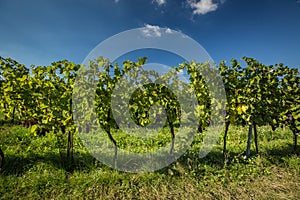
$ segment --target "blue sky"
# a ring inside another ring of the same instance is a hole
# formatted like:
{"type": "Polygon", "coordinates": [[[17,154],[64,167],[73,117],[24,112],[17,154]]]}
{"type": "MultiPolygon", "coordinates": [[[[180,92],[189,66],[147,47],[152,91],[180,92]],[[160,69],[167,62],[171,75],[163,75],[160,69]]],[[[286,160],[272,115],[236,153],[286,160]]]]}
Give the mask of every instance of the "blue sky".
{"type": "MultiPolygon", "coordinates": [[[[64,59],[77,63],[81,63],[91,50],[102,41],[120,32],[135,28],[146,27],[151,29],[160,28],[169,28],[183,33],[200,43],[217,63],[223,60],[238,59],[244,56],[253,57],[266,64],[273,64],[281,62],[291,67],[300,67],[300,0],[161,0],[36,0],[28,0],[24,1],[12,0],[0,0],[0,56],[5,57],[10,57],[28,66],[32,64],[39,65],[48,65],[52,62],[64,59]]],[[[161,54],[144,50],[145,56],[156,57],[152,61],[158,62],[165,58],[161,54]]]]}

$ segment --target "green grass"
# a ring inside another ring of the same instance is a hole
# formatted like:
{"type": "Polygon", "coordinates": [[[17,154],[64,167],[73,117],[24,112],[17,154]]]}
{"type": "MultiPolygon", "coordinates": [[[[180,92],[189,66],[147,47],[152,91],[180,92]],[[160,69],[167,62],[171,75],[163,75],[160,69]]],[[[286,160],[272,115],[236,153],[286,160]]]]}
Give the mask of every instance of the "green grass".
{"type": "MultiPolygon", "coordinates": [[[[0,199],[300,199],[300,179],[299,175],[300,169],[300,160],[298,155],[293,153],[293,135],[289,129],[279,129],[274,132],[268,127],[262,127],[258,128],[260,156],[256,156],[253,143],[251,150],[251,158],[247,160],[242,159],[246,146],[247,128],[231,126],[228,135],[228,145],[229,162],[224,166],[222,155],[222,139],[205,158],[198,159],[201,136],[198,134],[189,150],[173,164],[158,171],[150,173],[136,174],[121,172],[113,169],[102,164],[91,156],[75,135],[74,155],[75,163],[72,170],[60,159],[65,157],[64,149],[58,148],[59,144],[55,135],[50,133],[43,137],[35,137],[26,129],[19,126],[9,127],[4,125],[0,129],[0,146],[5,155],[5,163],[0,175],[0,199]]],[[[118,142],[125,140],[121,145],[125,146],[132,143],[127,137],[121,134],[118,142]]],[[[143,150],[143,145],[136,145],[136,151],[143,150]]],[[[163,136],[163,141],[170,141],[169,136],[163,136]]]]}

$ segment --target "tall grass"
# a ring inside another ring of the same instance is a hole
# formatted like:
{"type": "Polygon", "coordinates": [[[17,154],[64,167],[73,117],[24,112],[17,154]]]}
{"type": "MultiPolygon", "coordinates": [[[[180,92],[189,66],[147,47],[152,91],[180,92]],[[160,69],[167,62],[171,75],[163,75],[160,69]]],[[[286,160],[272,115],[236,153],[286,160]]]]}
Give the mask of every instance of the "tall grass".
{"type": "MultiPolygon", "coordinates": [[[[64,149],[59,148],[56,135],[50,133],[43,137],[35,137],[26,129],[19,126],[9,127],[4,125],[0,129],[0,145],[5,154],[5,163],[0,176],[0,199],[300,199],[300,179],[299,175],[300,169],[300,160],[298,155],[293,153],[293,135],[289,129],[279,129],[274,132],[268,127],[258,128],[260,155],[256,157],[253,144],[252,146],[251,159],[243,160],[243,154],[246,148],[247,128],[231,126],[228,135],[228,144],[229,162],[224,165],[222,154],[222,136],[214,148],[205,158],[199,159],[198,154],[202,138],[200,134],[197,135],[189,150],[174,163],[156,172],[136,174],[121,172],[106,166],[92,157],[80,141],[78,136],[75,136],[74,157],[74,166],[69,171],[63,161],[65,157],[64,149]]],[[[141,151],[144,145],[140,145],[141,151]]],[[[165,140],[169,140],[166,135],[165,140]]]]}

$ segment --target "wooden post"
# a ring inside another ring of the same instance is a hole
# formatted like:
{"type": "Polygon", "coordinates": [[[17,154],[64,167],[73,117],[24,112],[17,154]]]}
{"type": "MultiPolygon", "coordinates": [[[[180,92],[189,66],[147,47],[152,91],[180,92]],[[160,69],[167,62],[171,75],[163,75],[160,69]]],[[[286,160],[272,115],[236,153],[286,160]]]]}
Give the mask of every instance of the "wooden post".
{"type": "Polygon", "coordinates": [[[246,152],[246,159],[248,159],[250,155],[251,140],[252,138],[252,125],[249,125],[248,138],[246,152]]]}

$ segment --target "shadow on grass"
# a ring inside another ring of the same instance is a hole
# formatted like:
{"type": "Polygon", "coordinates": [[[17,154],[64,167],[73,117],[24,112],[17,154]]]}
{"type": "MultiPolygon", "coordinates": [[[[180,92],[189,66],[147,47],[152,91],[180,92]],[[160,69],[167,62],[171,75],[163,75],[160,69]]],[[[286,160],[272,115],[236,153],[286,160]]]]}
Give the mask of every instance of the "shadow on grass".
{"type": "Polygon", "coordinates": [[[74,159],[73,163],[69,160],[67,158],[66,154],[52,153],[46,153],[42,155],[33,154],[29,153],[25,156],[21,155],[5,155],[5,161],[1,171],[1,174],[6,176],[11,175],[15,175],[20,176],[39,164],[46,165],[45,169],[47,169],[47,165],[50,168],[62,169],[66,171],[66,173],[71,173],[75,171],[86,171],[99,166],[102,166],[102,164],[94,158],[94,157],[87,153],[74,153],[74,159]]]}
{"type": "MultiPolygon", "coordinates": [[[[114,170],[98,161],[91,155],[87,153],[79,152],[74,152],[74,160],[73,164],[67,161],[66,154],[61,155],[58,153],[48,152],[41,155],[39,154],[29,153],[25,155],[10,155],[12,154],[5,155],[5,162],[1,172],[1,174],[5,176],[14,175],[21,176],[41,164],[43,169],[53,168],[66,171],[66,174],[71,174],[76,171],[88,171],[92,170],[96,168],[106,168],[109,170],[114,170]]],[[[221,152],[215,151],[210,152],[205,158],[199,159],[198,154],[188,151],[187,153],[180,157],[177,161],[166,167],[156,172],[163,174],[169,174],[169,169],[174,169],[175,164],[179,164],[186,170],[192,169],[198,174],[202,174],[203,168],[198,167],[206,165],[212,168],[214,168],[218,170],[223,168],[224,164],[223,156],[221,152]]],[[[181,174],[177,173],[175,169],[175,177],[176,175],[180,176],[181,174]]]]}
{"type": "Polygon", "coordinates": [[[169,174],[171,168],[173,176],[183,176],[177,169],[176,164],[182,167],[187,170],[193,170],[193,173],[200,178],[208,171],[213,173],[212,169],[218,170],[222,170],[226,168],[229,169],[233,166],[237,164],[237,159],[239,164],[247,165],[254,158],[258,156],[263,157],[269,162],[273,165],[286,165],[287,159],[285,158],[290,158],[294,156],[299,156],[299,146],[295,153],[293,144],[288,144],[288,145],[281,147],[265,150],[257,155],[255,150],[253,148],[250,152],[250,156],[249,159],[245,159],[245,152],[228,152],[228,156],[226,160],[224,159],[222,151],[219,149],[214,150],[207,154],[207,156],[203,158],[199,158],[197,153],[186,153],[181,157],[174,163],[169,166],[162,169],[157,172],[164,174],[169,174]]]}
{"type": "MultiPolygon", "coordinates": [[[[61,154],[52,152],[48,152],[43,154],[37,154],[29,153],[25,155],[5,155],[5,162],[2,168],[1,174],[5,176],[14,175],[20,176],[40,164],[46,165],[47,167],[65,170],[68,175],[76,171],[89,171],[96,168],[106,168],[109,170],[113,170],[113,169],[103,164],[88,153],[78,152],[74,152],[74,160],[73,164],[67,161],[67,157],[66,154],[61,154]]],[[[222,151],[219,149],[214,149],[203,158],[199,158],[199,155],[197,151],[188,151],[175,162],[171,164],[171,165],[157,171],[157,173],[164,174],[170,174],[170,170],[172,170],[173,176],[181,176],[183,175],[178,168],[178,164],[182,168],[184,172],[193,171],[196,175],[200,177],[208,170],[220,170],[224,169],[224,159],[222,151]]],[[[287,145],[287,146],[270,149],[266,149],[259,154],[272,164],[281,164],[286,162],[283,158],[299,155],[299,147],[295,155],[292,143],[287,145]]],[[[232,160],[237,158],[246,165],[248,161],[243,159],[244,152],[229,152],[228,159],[226,165],[230,166],[232,160]]],[[[250,158],[256,157],[256,152],[252,149],[250,158]]]]}
{"type": "Polygon", "coordinates": [[[215,150],[216,151],[212,151],[202,158],[199,158],[199,156],[198,152],[194,152],[188,151],[175,162],[171,164],[171,165],[157,171],[158,173],[167,175],[171,173],[172,173],[172,176],[178,176],[178,177],[183,175],[182,172],[185,173],[189,171],[193,171],[193,174],[200,177],[207,172],[204,171],[211,169],[219,170],[224,168],[224,160],[222,152],[215,150]]]}
{"type": "Polygon", "coordinates": [[[288,144],[282,147],[278,147],[270,149],[268,149],[264,152],[263,152],[262,156],[264,156],[270,163],[278,165],[279,164],[281,164],[285,162],[284,158],[295,156],[299,156],[300,154],[300,150],[298,146],[297,147],[295,152],[294,145],[292,144],[288,144]]]}

